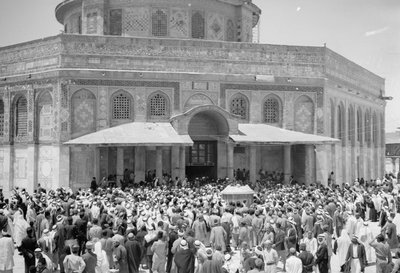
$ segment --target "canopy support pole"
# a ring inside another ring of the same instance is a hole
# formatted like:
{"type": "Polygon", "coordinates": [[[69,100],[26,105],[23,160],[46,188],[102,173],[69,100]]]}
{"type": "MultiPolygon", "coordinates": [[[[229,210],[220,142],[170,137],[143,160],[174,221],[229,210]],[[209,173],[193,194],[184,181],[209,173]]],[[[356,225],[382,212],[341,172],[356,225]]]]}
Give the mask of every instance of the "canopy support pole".
{"type": "Polygon", "coordinates": [[[284,155],[283,159],[284,163],[284,180],[285,184],[288,184],[290,180],[290,176],[292,175],[292,171],[291,156],[291,145],[284,145],[284,155]]]}

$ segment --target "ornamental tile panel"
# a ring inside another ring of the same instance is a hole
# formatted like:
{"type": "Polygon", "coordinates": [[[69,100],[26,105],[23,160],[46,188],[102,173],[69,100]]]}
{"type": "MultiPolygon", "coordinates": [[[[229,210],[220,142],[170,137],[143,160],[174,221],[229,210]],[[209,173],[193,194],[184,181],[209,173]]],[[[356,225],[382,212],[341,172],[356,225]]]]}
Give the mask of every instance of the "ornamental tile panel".
{"type": "Polygon", "coordinates": [[[150,13],[148,8],[142,7],[137,7],[139,8],[134,8],[124,9],[123,14],[123,32],[125,35],[132,36],[148,35],[149,33],[150,17],[150,13]]]}
{"type": "Polygon", "coordinates": [[[171,9],[170,22],[170,36],[173,37],[180,37],[187,38],[189,34],[189,20],[188,11],[184,9],[173,8],[171,9]]]}
{"type": "Polygon", "coordinates": [[[210,13],[208,14],[207,23],[208,36],[207,38],[211,40],[223,40],[224,38],[224,17],[221,15],[217,13],[210,13]]]}

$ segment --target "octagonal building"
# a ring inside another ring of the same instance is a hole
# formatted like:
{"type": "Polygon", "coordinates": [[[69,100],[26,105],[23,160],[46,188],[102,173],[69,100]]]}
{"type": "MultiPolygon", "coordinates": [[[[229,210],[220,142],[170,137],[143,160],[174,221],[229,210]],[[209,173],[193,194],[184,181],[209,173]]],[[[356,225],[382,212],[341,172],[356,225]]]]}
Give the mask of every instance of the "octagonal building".
{"type": "Polygon", "coordinates": [[[325,47],[273,45],[253,43],[253,30],[257,26],[261,10],[249,0],[65,0],[56,7],[56,18],[64,27],[64,34],[0,48],[0,182],[6,193],[16,185],[32,192],[39,182],[43,188],[72,187],[89,187],[92,177],[116,180],[132,179],[137,183],[153,177],[169,176],[180,179],[203,176],[234,179],[238,174],[248,180],[257,181],[263,173],[280,174],[284,183],[292,177],[301,183],[326,183],[330,172],[335,172],[336,183],[353,182],[356,178],[373,179],[384,174],[384,79],[325,47]]]}

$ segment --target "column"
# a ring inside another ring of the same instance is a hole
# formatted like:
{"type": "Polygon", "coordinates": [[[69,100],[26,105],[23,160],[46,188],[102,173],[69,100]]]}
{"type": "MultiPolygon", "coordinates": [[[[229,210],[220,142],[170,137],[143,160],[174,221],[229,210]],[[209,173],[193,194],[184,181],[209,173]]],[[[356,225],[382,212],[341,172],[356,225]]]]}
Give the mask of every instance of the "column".
{"type": "Polygon", "coordinates": [[[172,179],[175,179],[175,177],[179,177],[180,175],[180,160],[179,155],[180,147],[178,146],[172,146],[171,149],[171,175],[172,179]]]}
{"type": "Polygon", "coordinates": [[[398,173],[396,171],[396,159],[394,156],[392,159],[391,157],[392,165],[392,173],[394,174],[398,173]]]}
{"type": "Polygon", "coordinates": [[[96,181],[99,185],[100,180],[101,182],[100,173],[100,149],[99,147],[95,147],[94,150],[94,173],[93,171],[95,178],[96,176],[96,181]]]}
{"type": "Polygon", "coordinates": [[[231,182],[232,180],[233,182],[234,176],[233,170],[234,166],[234,160],[233,156],[234,148],[234,144],[228,142],[227,145],[227,176],[231,182]]]}
{"type": "Polygon", "coordinates": [[[116,177],[117,175],[116,182],[118,186],[120,184],[118,184],[120,180],[123,180],[124,170],[124,148],[122,147],[117,147],[117,154],[116,171],[116,177]]]}
{"type": "Polygon", "coordinates": [[[37,184],[37,173],[38,161],[37,144],[28,144],[27,151],[27,174],[26,172],[28,184],[26,190],[30,193],[32,193],[34,189],[36,189],[38,185],[37,184]]]}
{"type": "Polygon", "coordinates": [[[315,177],[315,158],[314,145],[306,145],[305,147],[306,151],[305,160],[305,181],[306,185],[309,185],[310,183],[314,183],[316,182],[315,177]]]}
{"type": "Polygon", "coordinates": [[[156,147],[156,178],[157,176],[160,180],[161,179],[163,175],[163,171],[162,166],[163,168],[162,159],[162,147],[156,147]]]}
{"type": "Polygon", "coordinates": [[[136,146],[138,147],[135,147],[135,183],[138,183],[145,180],[145,164],[146,160],[145,155],[146,157],[146,152],[145,147],[140,146],[136,146]]]}
{"type": "Polygon", "coordinates": [[[284,154],[283,158],[284,164],[284,181],[286,185],[289,181],[290,177],[292,174],[291,149],[291,145],[284,145],[284,154]]]}
{"type": "Polygon", "coordinates": [[[5,198],[10,198],[10,194],[13,187],[14,175],[13,177],[14,170],[13,166],[15,161],[14,160],[14,147],[8,144],[3,146],[3,180],[2,182],[3,190],[5,198]]]}
{"type": "Polygon", "coordinates": [[[321,184],[327,186],[327,184],[328,176],[331,171],[328,167],[328,162],[327,157],[326,146],[324,145],[316,145],[316,158],[315,162],[316,168],[316,181],[321,184]]]}
{"type": "Polygon", "coordinates": [[[184,179],[186,176],[186,159],[185,157],[186,153],[185,146],[181,146],[179,150],[179,156],[180,174],[180,179],[184,179]]]}
{"type": "Polygon", "coordinates": [[[250,146],[249,149],[250,150],[249,157],[249,166],[250,182],[254,184],[252,185],[255,185],[257,178],[256,160],[257,156],[257,147],[255,146],[250,146]]]}

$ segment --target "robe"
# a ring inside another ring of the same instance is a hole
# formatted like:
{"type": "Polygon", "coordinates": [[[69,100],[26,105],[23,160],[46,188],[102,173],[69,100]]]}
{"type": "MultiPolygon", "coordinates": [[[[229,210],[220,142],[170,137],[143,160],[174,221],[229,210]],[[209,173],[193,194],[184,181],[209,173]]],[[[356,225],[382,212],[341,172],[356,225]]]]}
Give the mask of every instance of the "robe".
{"type": "Polygon", "coordinates": [[[1,248],[0,255],[0,271],[3,272],[12,272],[12,270],[14,266],[14,243],[12,238],[4,236],[5,237],[0,238],[0,250],[1,248]]]}
{"type": "Polygon", "coordinates": [[[24,219],[22,214],[18,211],[14,214],[14,240],[16,244],[17,248],[18,247],[20,246],[23,239],[27,236],[27,232],[26,231],[29,226],[30,228],[30,226],[26,220],[24,219]]]}
{"type": "Polygon", "coordinates": [[[221,246],[222,252],[225,252],[226,250],[226,243],[225,245],[227,235],[223,227],[221,226],[216,226],[211,229],[210,241],[213,245],[214,247],[217,246],[221,246]]]}
{"type": "Polygon", "coordinates": [[[118,265],[119,273],[127,273],[129,272],[127,260],[127,252],[124,246],[120,245],[116,246],[113,251],[113,256],[115,264],[118,265]]]}
{"type": "Polygon", "coordinates": [[[328,273],[328,249],[326,244],[324,243],[319,246],[317,251],[316,254],[316,259],[315,263],[318,265],[319,273],[328,273]]]}
{"type": "Polygon", "coordinates": [[[102,249],[101,243],[102,242],[98,241],[94,244],[94,252],[97,256],[97,258],[96,273],[108,273],[109,271],[109,263],[108,261],[106,252],[103,250],[102,249]]]}
{"type": "Polygon", "coordinates": [[[142,249],[138,241],[136,240],[129,240],[125,243],[125,247],[127,252],[127,259],[128,263],[129,273],[137,273],[139,272],[139,268],[142,255],[142,249]]]}
{"type": "Polygon", "coordinates": [[[340,266],[344,265],[346,261],[346,257],[348,249],[351,243],[351,240],[346,230],[342,230],[341,235],[335,242],[334,251],[334,253],[338,256],[339,264],[340,266]]]}
{"type": "Polygon", "coordinates": [[[219,261],[211,260],[206,260],[203,265],[201,270],[200,273],[222,273],[222,265],[219,261]]]}
{"type": "Polygon", "coordinates": [[[180,249],[175,255],[174,259],[176,267],[177,273],[194,273],[195,266],[195,257],[191,250],[189,249],[180,249]]]}

